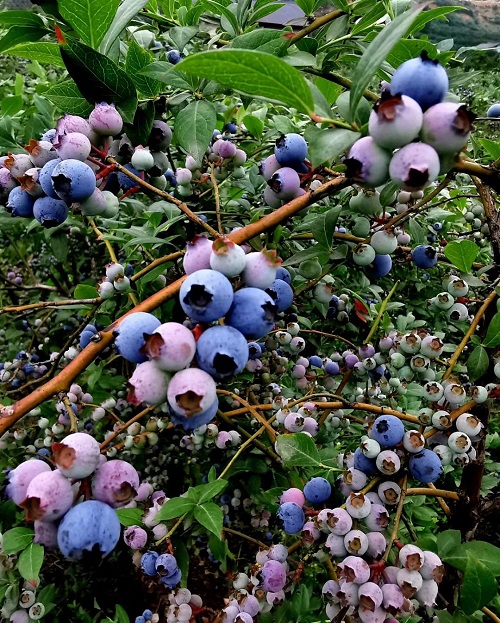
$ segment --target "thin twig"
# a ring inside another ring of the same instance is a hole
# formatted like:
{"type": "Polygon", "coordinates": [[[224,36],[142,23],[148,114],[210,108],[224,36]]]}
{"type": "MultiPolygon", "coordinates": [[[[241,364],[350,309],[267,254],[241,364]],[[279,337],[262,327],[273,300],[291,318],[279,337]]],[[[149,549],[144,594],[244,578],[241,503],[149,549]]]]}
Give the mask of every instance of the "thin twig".
{"type": "Polygon", "coordinates": [[[220,198],[218,186],[214,171],[214,165],[212,162],[210,165],[211,170],[210,172],[210,176],[213,188],[214,194],[217,222],[219,234],[221,235],[223,234],[222,223],[220,208],[220,198]]]}
{"type": "Polygon", "coordinates": [[[408,477],[405,476],[402,483],[401,490],[400,499],[398,503],[396,514],[394,519],[394,523],[390,538],[388,543],[387,548],[382,559],[383,561],[387,562],[393,545],[398,536],[399,524],[401,519],[406,492],[407,482],[408,477]]]}
{"type": "Polygon", "coordinates": [[[484,301],[483,303],[475,315],[464,337],[449,360],[447,369],[443,376],[443,380],[446,380],[451,374],[455,365],[467,343],[474,333],[479,323],[489,306],[495,299],[498,295],[496,288],[498,284],[498,279],[493,286],[493,290],[484,301]]]}
{"type": "Polygon", "coordinates": [[[335,10],[328,13],[317,18],[310,24],[299,31],[289,38],[289,44],[290,46],[294,44],[298,41],[327,24],[341,16],[345,14],[345,12],[341,10],[335,10]]]}

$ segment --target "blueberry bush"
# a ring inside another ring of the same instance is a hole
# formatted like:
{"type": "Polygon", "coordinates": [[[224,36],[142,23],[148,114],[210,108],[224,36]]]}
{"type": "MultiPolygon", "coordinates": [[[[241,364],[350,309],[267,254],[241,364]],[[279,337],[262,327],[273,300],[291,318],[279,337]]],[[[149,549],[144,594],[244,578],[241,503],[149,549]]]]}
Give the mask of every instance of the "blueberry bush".
{"type": "Polygon", "coordinates": [[[454,48],[451,41],[432,42],[422,31],[457,9],[403,1],[339,0],[327,8],[318,0],[296,0],[305,17],[300,27],[261,24],[284,5],[268,0],[60,0],[0,13],[0,50],[3,66],[0,88],[0,224],[4,241],[0,258],[0,457],[3,477],[0,505],[0,605],[2,621],[181,623],[434,623],[499,622],[499,493],[500,295],[500,104],[492,100],[499,75],[490,49],[454,48]]]}

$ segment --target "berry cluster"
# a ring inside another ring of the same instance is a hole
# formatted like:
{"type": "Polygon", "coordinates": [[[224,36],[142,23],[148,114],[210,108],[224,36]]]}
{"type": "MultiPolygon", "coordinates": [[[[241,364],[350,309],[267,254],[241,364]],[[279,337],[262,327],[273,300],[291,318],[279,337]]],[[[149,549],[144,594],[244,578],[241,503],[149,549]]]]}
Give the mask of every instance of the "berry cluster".
{"type": "Polygon", "coordinates": [[[301,135],[294,133],[288,133],[277,139],[274,150],[274,154],[269,156],[260,164],[259,171],[267,183],[263,196],[264,202],[272,208],[278,208],[284,203],[302,195],[306,192],[301,186],[300,173],[305,174],[310,170],[306,163],[307,151],[307,143],[301,135]]]}
{"type": "MultiPolygon", "coordinates": [[[[159,577],[160,582],[165,586],[171,589],[175,588],[180,582],[182,577],[182,573],[178,566],[177,562],[174,556],[169,553],[159,554],[153,550],[148,550],[142,555],[140,565],[143,572],[149,576],[159,577]]],[[[133,527],[136,532],[138,527],[133,527]]],[[[189,618],[185,620],[189,621],[189,618]]]]}

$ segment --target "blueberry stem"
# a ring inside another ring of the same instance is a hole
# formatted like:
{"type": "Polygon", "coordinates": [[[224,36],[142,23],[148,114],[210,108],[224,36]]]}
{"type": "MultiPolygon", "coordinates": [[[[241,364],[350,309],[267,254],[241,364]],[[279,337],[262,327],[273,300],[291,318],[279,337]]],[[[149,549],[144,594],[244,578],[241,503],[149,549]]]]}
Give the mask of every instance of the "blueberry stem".
{"type": "Polygon", "coordinates": [[[406,474],[401,485],[401,492],[400,497],[397,508],[392,531],[388,544],[387,548],[382,559],[385,562],[387,562],[393,545],[397,539],[399,527],[403,510],[404,501],[406,496],[407,490],[407,483],[408,477],[406,474]]]}
{"type": "Polygon", "coordinates": [[[498,278],[492,285],[493,289],[483,303],[475,315],[464,337],[449,360],[448,367],[443,376],[443,381],[447,379],[451,374],[456,363],[467,343],[474,333],[480,321],[486,312],[490,304],[494,302],[498,295],[497,288],[500,281],[498,278]]]}
{"type": "Polygon", "coordinates": [[[395,292],[400,282],[398,280],[392,288],[387,296],[382,303],[380,309],[367,337],[366,338],[363,344],[369,344],[377,330],[380,323],[384,314],[388,304],[391,298],[395,292]]]}

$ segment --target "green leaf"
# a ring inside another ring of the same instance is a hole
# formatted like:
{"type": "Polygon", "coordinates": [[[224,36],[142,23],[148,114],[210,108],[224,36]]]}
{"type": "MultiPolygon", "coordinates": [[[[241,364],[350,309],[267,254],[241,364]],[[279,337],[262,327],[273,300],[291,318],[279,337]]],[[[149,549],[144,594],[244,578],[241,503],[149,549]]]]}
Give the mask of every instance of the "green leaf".
{"type": "Polygon", "coordinates": [[[132,508],[130,509],[117,509],[116,513],[121,525],[127,527],[138,525],[142,524],[142,510],[139,508],[132,508]]]}
{"type": "Polygon", "coordinates": [[[19,44],[37,41],[47,34],[47,30],[41,27],[28,25],[26,26],[12,26],[4,36],[0,40],[0,54],[19,44]]]}
{"type": "Polygon", "coordinates": [[[464,10],[466,7],[454,6],[443,6],[427,10],[418,16],[407,33],[406,34],[418,33],[422,31],[424,26],[429,22],[435,20],[445,20],[445,15],[458,10],[464,10]]]}
{"type": "Polygon", "coordinates": [[[295,254],[284,262],[282,264],[283,267],[292,266],[300,263],[305,260],[314,258],[318,260],[321,265],[326,265],[328,262],[330,253],[328,248],[320,245],[314,245],[295,254]]]}
{"type": "Polygon", "coordinates": [[[305,80],[297,69],[288,65],[280,59],[264,52],[230,49],[204,52],[190,55],[174,67],[180,71],[213,80],[225,86],[247,95],[296,108],[300,112],[310,114],[314,113],[314,104],[312,94],[305,80]]]}
{"type": "Polygon", "coordinates": [[[207,501],[211,500],[227,486],[227,480],[222,479],[193,487],[188,490],[188,498],[198,504],[202,504],[207,501]]]}
{"type": "Polygon", "coordinates": [[[447,563],[464,572],[471,558],[474,557],[479,561],[486,565],[491,572],[496,576],[500,575],[500,549],[492,544],[484,541],[472,541],[463,544],[442,559],[447,563]]]}
{"type": "Polygon", "coordinates": [[[325,213],[318,216],[311,224],[310,228],[315,240],[324,247],[331,248],[333,243],[333,235],[342,207],[337,206],[332,208],[325,213]]]}
{"type": "Polygon", "coordinates": [[[56,230],[50,235],[49,239],[50,245],[56,259],[63,262],[67,259],[69,247],[68,246],[68,237],[62,230],[56,230]]]}
{"type": "Polygon", "coordinates": [[[32,543],[20,554],[17,566],[20,574],[23,578],[33,583],[38,580],[38,576],[44,559],[44,549],[42,545],[36,543],[32,543]]]}
{"type": "Polygon", "coordinates": [[[118,104],[136,97],[136,92],[134,84],[126,72],[110,59],[89,47],[76,41],[72,40],[61,47],[61,54],[68,72],[75,82],[82,95],[90,102],[105,102],[118,104]]]}
{"type": "Polygon", "coordinates": [[[312,438],[307,435],[300,433],[286,435],[280,435],[277,439],[277,451],[283,462],[286,467],[290,467],[294,466],[301,467],[306,467],[310,466],[317,467],[321,462],[319,452],[312,438]]]}
{"type": "Polygon", "coordinates": [[[64,63],[61,57],[60,52],[59,45],[55,43],[45,42],[37,42],[35,43],[25,43],[12,47],[5,51],[7,54],[31,60],[35,60],[42,64],[48,64],[60,67],[64,67],[64,63]]]}
{"type": "Polygon", "coordinates": [[[489,357],[487,351],[481,346],[476,346],[470,355],[467,360],[467,371],[471,381],[475,382],[485,374],[489,366],[489,357]]]}
{"type": "Polygon", "coordinates": [[[497,312],[493,317],[488,327],[487,333],[484,341],[482,345],[488,348],[492,348],[500,345],[500,312],[497,312]]]}
{"type": "Polygon", "coordinates": [[[40,16],[32,11],[24,10],[4,10],[0,12],[0,26],[9,26],[14,25],[16,26],[27,25],[35,27],[43,27],[44,23],[40,16]]]}
{"type": "Polygon", "coordinates": [[[190,555],[188,550],[182,537],[179,537],[174,535],[171,539],[175,554],[178,566],[182,573],[181,586],[183,588],[187,587],[187,582],[189,573],[190,555]]]}
{"type": "Polygon", "coordinates": [[[227,557],[234,558],[234,555],[230,554],[228,544],[226,539],[221,539],[216,535],[212,533],[209,537],[209,542],[208,542],[211,554],[219,561],[220,565],[222,571],[225,572],[227,568],[226,559],[227,557]]]}
{"type": "Polygon", "coordinates": [[[359,133],[344,129],[321,129],[311,125],[306,129],[305,136],[308,143],[308,156],[314,168],[323,163],[331,163],[333,159],[344,153],[361,135],[359,133]]]}
{"type": "Polygon", "coordinates": [[[175,518],[180,517],[186,513],[191,511],[197,505],[191,499],[179,497],[177,498],[171,498],[164,503],[156,517],[157,521],[166,521],[175,518]]]}
{"type": "Polygon", "coordinates": [[[463,583],[461,588],[459,604],[462,609],[466,614],[470,615],[487,604],[494,598],[497,593],[498,588],[497,583],[493,574],[481,561],[468,552],[467,555],[467,561],[464,572],[463,583]]]}
{"type": "Polygon", "coordinates": [[[197,100],[189,104],[179,112],[176,118],[174,128],[174,137],[179,146],[189,154],[200,164],[211,139],[216,122],[217,117],[215,108],[213,104],[205,100],[197,100]]]}
{"type": "Polygon", "coordinates": [[[468,273],[472,267],[473,263],[480,251],[479,247],[473,242],[469,240],[463,240],[459,241],[455,240],[448,243],[444,248],[444,254],[447,259],[462,272],[468,273]]]}
{"type": "Polygon", "coordinates": [[[44,94],[46,98],[54,104],[61,110],[67,113],[87,117],[93,109],[93,106],[83,97],[75,83],[71,80],[67,80],[55,85],[47,90],[44,94]]]}
{"type": "Polygon", "coordinates": [[[423,5],[405,12],[394,19],[389,25],[385,26],[377,36],[372,41],[364,52],[354,72],[351,91],[350,104],[351,117],[354,117],[355,113],[364,91],[370,83],[373,76],[391,50],[396,44],[406,33],[424,7],[423,5]]]}
{"type": "Polygon", "coordinates": [[[413,243],[417,244],[421,244],[425,242],[426,238],[426,232],[424,228],[420,225],[416,219],[410,217],[408,224],[408,230],[410,234],[413,243]]]}
{"type": "Polygon", "coordinates": [[[14,528],[7,531],[3,534],[3,545],[2,549],[5,554],[14,554],[24,549],[32,542],[34,535],[33,530],[22,527],[14,528]]]}
{"type": "Polygon", "coordinates": [[[203,0],[203,4],[206,8],[206,10],[211,12],[220,17],[221,17],[221,26],[227,30],[229,25],[229,31],[234,37],[239,31],[239,27],[236,15],[233,12],[230,7],[214,0],[203,0]],[[224,17],[227,23],[224,25],[224,17]]]}
{"type": "Polygon", "coordinates": [[[287,39],[284,38],[284,32],[265,28],[263,28],[237,36],[233,40],[231,44],[232,48],[253,50],[270,53],[276,56],[282,56],[288,48],[289,44],[287,39]]]}
{"type": "Polygon", "coordinates": [[[141,74],[141,70],[151,64],[154,58],[153,54],[143,48],[133,39],[130,43],[126,58],[125,67],[126,72],[130,76],[138,91],[147,97],[154,97],[159,93],[162,88],[162,82],[149,78],[141,74]]]}
{"type": "Polygon", "coordinates": [[[216,504],[212,502],[208,502],[194,507],[194,516],[197,521],[213,534],[220,538],[223,524],[223,513],[220,507],[216,504]]]}
{"type": "Polygon", "coordinates": [[[96,288],[92,286],[84,284],[78,284],[75,289],[74,294],[74,299],[86,299],[95,298],[99,296],[98,292],[96,288]]]}
{"type": "Polygon", "coordinates": [[[151,131],[155,116],[155,110],[154,101],[150,100],[146,102],[138,105],[133,118],[133,123],[125,123],[125,132],[134,145],[146,144],[151,131]]]}
{"type": "Polygon", "coordinates": [[[23,99],[21,95],[6,96],[1,102],[1,106],[2,114],[12,116],[18,113],[23,107],[23,99]]]}
{"type": "Polygon", "coordinates": [[[489,139],[479,139],[479,142],[483,147],[490,157],[494,160],[500,159],[500,143],[496,141],[493,141],[489,139]]]}
{"type": "Polygon", "coordinates": [[[107,0],[104,2],[101,0],[58,0],[58,7],[62,16],[72,27],[78,34],[83,42],[95,49],[98,47],[109,28],[114,18],[121,0],[107,0]]]}
{"type": "Polygon", "coordinates": [[[262,135],[264,128],[264,122],[256,116],[248,114],[244,116],[242,120],[243,123],[252,136],[258,139],[260,139],[262,135]]]}
{"type": "Polygon", "coordinates": [[[178,26],[169,29],[168,34],[177,49],[182,51],[188,42],[194,37],[198,34],[199,30],[196,26],[178,26]]]}
{"type": "Polygon", "coordinates": [[[461,533],[457,530],[445,530],[447,531],[441,532],[437,535],[438,555],[443,559],[453,551],[460,547],[461,541],[461,533]]]}
{"type": "Polygon", "coordinates": [[[99,51],[104,55],[108,54],[116,40],[132,18],[136,16],[143,7],[147,4],[148,0],[124,0],[120,5],[107,32],[104,36],[99,47],[99,51]]]}
{"type": "Polygon", "coordinates": [[[139,72],[143,75],[152,78],[170,86],[171,88],[186,91],[192,91],[192,85],[185,79],[182,76],[179,72],[175,70],[176,66],[174,66],[170,63],[165,61],[157,61],[150,64],[139,72]]]}
{"type": "Polygon", "coordinates": [[[115,610],[114,619],[113,623],[130,623],[130,619],[125,609],[119,604],[115,604],[115,610]]]}

